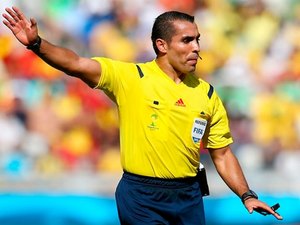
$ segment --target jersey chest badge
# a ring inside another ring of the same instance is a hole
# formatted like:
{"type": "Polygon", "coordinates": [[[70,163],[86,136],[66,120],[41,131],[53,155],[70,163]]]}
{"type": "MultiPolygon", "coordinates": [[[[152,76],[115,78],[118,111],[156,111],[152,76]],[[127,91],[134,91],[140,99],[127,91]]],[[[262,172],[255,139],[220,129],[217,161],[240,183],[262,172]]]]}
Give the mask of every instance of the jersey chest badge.
{"type": "Polygon", "coordinates": [[[207,125],[207,121],[203,119],[197,118],[195,118],[192,129],[191,133],[193,142],[196,143],[200,142],[200,140],[201,140],[203,136],[207,125]]]}

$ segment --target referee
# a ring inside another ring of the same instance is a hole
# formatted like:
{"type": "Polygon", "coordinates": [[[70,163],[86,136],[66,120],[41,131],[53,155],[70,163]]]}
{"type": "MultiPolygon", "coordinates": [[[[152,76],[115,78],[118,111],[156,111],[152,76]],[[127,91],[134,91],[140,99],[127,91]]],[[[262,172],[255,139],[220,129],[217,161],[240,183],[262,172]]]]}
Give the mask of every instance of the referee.
{"type": "Polygon", "coordinates": [[[204,181],[198,179],[199,165],[199,149],[201,144],[208,149],[217,171],[228,186],[241,200],[251,214],[254,210],[271,214],[278,219],[283,218],[266,204],[259,200],[254,191],[250,190],[237,159],[229,148],[233,141],[229,128],[228,119],[223,104],[212,86],[203,80],[196,77],[194,73],[199,56],[200,47],[199,43],[200,35],[193,16],[175,11],[166,12],[158,16],[154,23],[151,37],[154,50],[157,56],[153,61],[137,64],[118,61],[104,57],[84,58],[69,50],[54,45],[39,36],[37,24],[35,19],[28,20],[17,7],[6,8],[3,22],[21,43],[31,50],[47,63],[71,76],[80,78],[91,87],[103,90],[117,105],[120,118],[120,132],[121,162],[124,172],[116,190],[116,198],[120,222],[124,225],[205,225],[205,219],[202,194],[200,187],[204,181]]]}

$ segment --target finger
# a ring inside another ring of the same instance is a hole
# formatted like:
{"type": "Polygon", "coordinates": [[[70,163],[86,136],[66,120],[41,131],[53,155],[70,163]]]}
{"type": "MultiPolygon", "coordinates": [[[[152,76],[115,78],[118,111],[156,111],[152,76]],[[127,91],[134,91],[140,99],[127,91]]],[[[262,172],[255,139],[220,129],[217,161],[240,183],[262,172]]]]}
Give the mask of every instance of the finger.
{"type": "Polygon", "coordinates": [[[19,21],[19,18],[18,17],[12,9],[8,8],[5,9],[8,14],[15,20],[13,21],[17,21],[15,22],[19,21]]]}
{"type": "Polygon", "coordinates": [[[6,20],[2,22],[5,22],[5,25],[10,24],[12,26],[14,26],[16,22],[15,21],[14,19],[6,14],[2,14],[2,15],[6,20]]]}
{"type": "Polygon", "coordinates": [[[37,21],[33,18],[30,18],[31,26],[36,26],[37,25],[37,21]]]}
{"type": "Polygon", "coordinates": [[[8,27],[11,31],[13,30],[13,26],[8,22],[7,21],[3,21],[3,24],[8,27]]]}
{"type": "Polygon", "coordinates": [[[250,208],[249,210],[248,208],[248,212],[251,214],[252,214],[254,210],[252,209],[254,208],[250,208]]]}
{"type": "Polygon", "coordinates": [[[18,19],[22,20],[26,20],[26,18],[24,14],[23,14],[21,10],[14,6],[11,8],[13,9],[15,13],[18,18],[18,19]]]}
{"type": "Polygon", "coordinates": [[[271,214],[279,220],[282,220],[283,218],[281,215],[276,212],[275,212],[271,214]]]}
{"type": "Polygon", "coordinates": [[[268,215],[272,214],[275,217],[279,220],[281,220],[284,218],[281,215],[268,206],[267,207],[267,204],[265,208],[260,208],[258,207],[253,209],[257,212],[265,216],[268,215]]]}

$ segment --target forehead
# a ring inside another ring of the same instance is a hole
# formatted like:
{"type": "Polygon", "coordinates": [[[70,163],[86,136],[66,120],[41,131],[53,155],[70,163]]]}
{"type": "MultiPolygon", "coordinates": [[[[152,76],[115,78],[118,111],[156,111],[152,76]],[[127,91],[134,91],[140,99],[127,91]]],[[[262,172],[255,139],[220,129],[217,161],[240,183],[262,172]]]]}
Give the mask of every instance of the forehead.
{"type": "Polygon", "coordinates": [[[176,32],[175,32],[174,36],[181,37],[186,36],[190,36],[195,37],[200,35],[198,29],[197,25],[194,23],[193,23],[186,21],[181,20],[177,20],[173,22],[173,26],[174,26],[176,32]]]}

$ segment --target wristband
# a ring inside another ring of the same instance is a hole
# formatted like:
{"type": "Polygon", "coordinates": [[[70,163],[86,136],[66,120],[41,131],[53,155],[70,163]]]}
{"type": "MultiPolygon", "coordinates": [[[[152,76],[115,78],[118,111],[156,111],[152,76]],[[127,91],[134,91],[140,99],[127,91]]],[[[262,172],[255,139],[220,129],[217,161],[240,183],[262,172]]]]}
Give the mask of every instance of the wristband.
{"type": "Polygon", "coordinates": [[[246,200],[252,198],[258,199],[258,196],[254,191],[250,190],[246,192],[241,196],[242,203],[243,202],[244,204],[246,200]]]}
{"type": "Polygon", "coordinates": [[[36,40],[33,44],[28,45],[26,48],[33,51],[33,52],[37,53],[39,52],[42,39],[41,39],[39,35],[36,40]]]}

